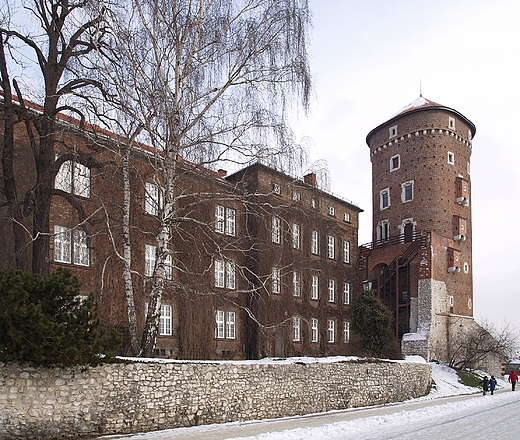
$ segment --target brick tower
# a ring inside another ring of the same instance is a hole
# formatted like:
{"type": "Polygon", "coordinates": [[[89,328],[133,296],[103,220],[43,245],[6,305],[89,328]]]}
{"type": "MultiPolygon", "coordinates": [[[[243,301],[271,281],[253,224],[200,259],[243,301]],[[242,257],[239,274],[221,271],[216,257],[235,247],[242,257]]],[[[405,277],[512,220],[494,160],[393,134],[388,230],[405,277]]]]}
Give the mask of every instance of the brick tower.
{"type": "Polygon", "coordinates": [[[396,334],[401,342],[402,354],[420,354],[427,359],[445,359],[449,354],[449,334],[472,319],[472,241],[470,197],[470,158],[473,138],[476,130],[474,124],[454,109],[437,104],[421,96],[387,121],[372,130],[366,137],[372,164],[373,204],[373,242],[361,247],[361,276],[372,283],[373,288],[394,312],[396,334]]]}

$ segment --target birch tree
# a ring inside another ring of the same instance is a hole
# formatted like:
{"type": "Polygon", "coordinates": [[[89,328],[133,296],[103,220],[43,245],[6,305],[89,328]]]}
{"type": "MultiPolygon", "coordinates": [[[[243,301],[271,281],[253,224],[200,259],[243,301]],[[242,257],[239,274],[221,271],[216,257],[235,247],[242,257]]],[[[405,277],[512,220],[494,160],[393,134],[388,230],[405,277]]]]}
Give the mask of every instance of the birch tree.
{"type": "Polygon", "coordinates": [[[142,128],[141,139],[152,147],[161,203],[157,212],[156,246],[157,250],[145,328],[141,340],[141,354],[149,355],[156,342],[165,277],[165,263],[173,252],[170,242],[170,232],[175,222],[180,221],[176,207],[176,182],[180,157],[211,168],[226,161],[244,165],[258,160],[279,169],[291,164],[298,164],[300,151],[286,124],[287,111],[292,105],[307,108],[311,84],[307,55],[307,33],[310,23],[307,0],[132,0],[125,3],[123,12],[114,13],[111,32],[114,37],[112,59],[116,61],[103,69],[119,98],[116,107],[142,128]]]}

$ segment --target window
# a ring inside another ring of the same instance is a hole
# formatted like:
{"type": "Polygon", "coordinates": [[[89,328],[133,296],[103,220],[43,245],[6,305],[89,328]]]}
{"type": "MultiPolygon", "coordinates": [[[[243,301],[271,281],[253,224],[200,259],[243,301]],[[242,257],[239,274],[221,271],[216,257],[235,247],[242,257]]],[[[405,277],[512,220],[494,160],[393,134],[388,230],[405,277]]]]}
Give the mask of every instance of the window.
{"type": "Polygon", "coordinates": [[[390,193],[389,188],[387,188],[380,191],[380,210],[382,210],[387,209],[390,205],[390,193]]]}
{"type": "MultiPolygon", "coordinates": [[[[159,336],[172,336],[173,319],[172,306],[170,305],[162,304],[160,309],[159,330],[159,336]]],[[[148,314],[149,308],[149,304],[145,302],[145,316],[149,315],[148,314]]]]}
{"type": "Polygon", "coordinates": [[[293,271],[293,296],[298,297],[302,296],[301,295],[301,277],[299,272],[295,271],[293,271]]]}
{"type": "Polygon", "coordinates": [[[471,173],[470,167],[470,163],[468,161],[467,164],[467,172],[469,176],[471,173]]]}
{"type": "Polygon", "coordinates": [[[293,326],[293,341],[298,342],[301,340],[301,318],[299,317],[294,317],[292,318],[293,326]]]}
{"type": "Polygon", "coordinates": [[[317,255],[319,254],[319,240],[318,231],[314,231],[313,229],[311,236],[311,253],[317,255]]]}
{"type": "Polygon", "coordinates": [[[401,194],[402,202],[405,203],[413,200],[414,196],[414,180],[403,183],[401,186],[402,186],[402,192],[401,194]]]}
{"type": "Polygon", "coordinates": [[[349,282],[345,282],[343,288],[343,304],[345,305],[349,305],[350,303],[350,284],[349,282]]]}
{"type": "Polygon", "coordinates": [[[318,203],[316,199],[312,198],[311,201],[311,206],[313,209],[317,209],[318,207],[318,203]]]}
{"type": "Polygon", "coordinates": [[[273,184],[273,192],[276,194],[281,195],[281,188],[280,184],[274,183],[273,184]]]}
{"type": "Polygon", "coordinates": [[[345,343],[349,343],[350,337],[350,323],[348,322],[344,322],[343,335],[343,342],[345,343]]]}
{"type": "Polygon", "coordinates": [[[216,310],[215,316],[216,320],[215,337],[221,339],[236,339],[236,313],[228,311],[216,310]]]}
{"type": "Polygon", "coordinates": [[[281,269],[277,267],[273,267],[272,270],[272,293],[276,293],[277,294],[281,293],[281,269]]]}
{"type": "Polygon", "coordinates": [[[318,320],[317,318],[312,318],[311,321],[311,342],[318,342],[319,340],[318,320]]]}
{"type": "Polygon", "coordinates": [[[159,213],[159,209],[162,208],[162,199],[158,185],[152,183],[146,182],[145,185],[145,211],[152,215],[156,215],[159,213]]]}
{"type": "Polygon", "coordinates": [[[300,249],[300,226],[299,224],[293,223],[292,228],[292,245],[294,249],[300,249]]]}
{"type": "Polygon", "coordinates": [[[301,194],[298,192],[293,192],[293,201],[298,202],[302,201],[301,200],[301,194]]]}
{"type": "Polygon", "coordinates": [[[328,342],[330,343],[334,343],[335,341],[335,321],[331,319],[329,319],[327,320],[328,338],[328,342]]]}
{"type": "Polygon", "coordinates": [[[215,287],[234,289],[236,288],[236,270],[234,261],[217,259],[214,261],[215,279],[215,287]]]}
{"type": "Polygon", "coordinates": [[[331,279],[329,279],[328,282],[328,301],[331,302],[335,302],[335,280],[331,279]]]}
{"type": "Polygon", "coordinates": [[[455,306],[454,305],[454,297],[452,296],[448,296],[448,305],[451,307],[455,306]]]}
{"type": "Polygon", "coordinates": [[[153,275],[154,271],[156,262],[156,246],[152,245],[145,245],[145,271],[144,275],[148,277],[154,276],[153,275]]]}
{"type": "Polygon", "coordinates": [[[335,257],[335,238],[336,237],[328,235],[330,236],[327,236],[327,257],[330,259],[334,259],[335,257]]]}
{"type": "Polygon", "coordinates": [[[350,222],[350,213],[345,212],[343,217],[343,221],[346,222],[350,222]]]}
{"type": "Polygon", "coordinates": [[[391,139],[397,136],[397,125],[395,125],[389,128],[389,139],[391,139]]]}
{"type": "Polygon", "coordinates": [[[318,300],[319,298],[319,278],[317,275],[313,275],[312,277],[311,292],[311,299],[314,300],[318,300]]]}
{"type": "Polygon", "coordinates": [[[160,326],[159,335],[163,336],[167,336],[172,335],[172,305],[161,305],[160,326]]]}
{"type": "Polygon", "coordinates": [[[390,159],[390,171],[392,172],[399,169],[400,167],[400,155],[398,154],[393,156],[390,159]]]}
{"type": "Polygon", "coordinates": [[[384,220],[379,222],[376,228],[376,241],[380,242],[383,241],[388,241],[390,236],[389,231],[389,222],[388,220],[384,220]]]}
{"type": "Polygon", "coordinates": [[[451,117],[449,117],[448,126],[451,129],[455,129],[455,119],[451,117]]]}
{"type": "Polygon", "coordinates": [[[62,226],[54,225],[54,261],[59,262],[73,264],[83,266],[90,266],[90,254],[88,244],[87,235],[85,231],[80,229],[72,230],[62,226]]]}
{"type": "Polygon", "coordinates": [[[343,243],[343,262],[346,263],[350,263],[350,243],[348,240],[344,240],[343,243]]]}
{"type": "Polygon", "coordinates": [[[446,153],[448,154],[447,163],[451,165],[454,165],[454,153],[450,152],[446,153]]]}
{"type": "Polygon", "coordinates": [[[215,205],[215,231],[219,233],[225,234],[229,236],[235,236],[236,232],[236,210],[234,209],[225,207],[220,205],[215,205]]]}
{"type": "Polygon", "coordinates": [[[272,242],[275,243],[280,244],[281,242],[281,221],[279,217],[273,215],[272,220],[272,242]]]}
{"type": "Polygon", "coordinates": [[[55,188],[73,194],[84,197],[90,197],[90,169],[84,165],[76,162],[66,161],[61,166],[55,178],[55,188]]]}
{"type": "Polygon", "coordinates": [[[469,273],[469,265],[466,261],[465,263],[464,261],[463,266],[464,273],[467,273],[465,274],[469,273]]]}
{"type": "Polygon", "coordinates": [[[329,206],[328,209],[328,214],[331,216],[335,216],[335,208],[333,206],[329,206]]]}

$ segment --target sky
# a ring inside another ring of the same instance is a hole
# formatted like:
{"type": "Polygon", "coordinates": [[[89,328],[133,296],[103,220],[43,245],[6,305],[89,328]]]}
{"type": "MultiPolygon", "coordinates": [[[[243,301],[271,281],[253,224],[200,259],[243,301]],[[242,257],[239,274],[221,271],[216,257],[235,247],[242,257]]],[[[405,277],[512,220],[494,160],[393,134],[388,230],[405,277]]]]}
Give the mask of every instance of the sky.
{"type": "Polygon", "coordinates": [[[506,226],[520,216],[520,203],[514,199],[520,188],[520,150],[515,136],[520,114],[517,108],[520,98],[520,1],[512,0],[483,1],[479,0],[309,0],[314,19],[309,52],[314,84],[314,95],[308,114],[294,113],[291,125],[298,140],[307,138],[312,160],[325,160],[328,164],[332,192],[352,201],[365,211],[360,214],[359,244],[370,242],[372,225],[371,192],[371,164],[365,138],[369,132],[420,96],[459,111],[476,125],[471,161],[473,250],[474,316],[478,320],[488,320],[501,327],[508,323],[520,329],[520,288],[515,278],[519,265],[520,234],[514,229],[507,234],[506,226]]]}
{"type": "MultiPolygon", "coordinates": [[[[370,439],[429,440],[434,437],[440,439],[449,438],[453,440],[472,438],[514,439],[518,437],[518,428],[516,420],[510,416],[520,410],[520,394],[511,392],[509,384],[502,378],[498,378],[498,389],[506,391],[493,395],[481,396],[478,390],[461,384],[455,371],[442,364],[430,363],[435,386],[427,396],[392,405],[383,405],[360,413],[354,408],[322,414],[319,424],[313,414],[306,418],[300,416],[253,422],[237,422],[157,431],[116,438],[132,440],[146,439],[153,440],[227,439],[258,440],[299,440],[370,439]],[[479,393],[476,398],[446,402],[434,400],[441,397],[463,395],[479,393]],[[425,404],[417,405],[422,400],[425,404]]],[[[312,358],[295,358],[286,362],[302,361],[313,362],[312,358]]],[[[420,357],[411,357],[407,361],[424,362],[420,357]]],[[[342,361],[339,357],[334,361],[342,361]]]]}

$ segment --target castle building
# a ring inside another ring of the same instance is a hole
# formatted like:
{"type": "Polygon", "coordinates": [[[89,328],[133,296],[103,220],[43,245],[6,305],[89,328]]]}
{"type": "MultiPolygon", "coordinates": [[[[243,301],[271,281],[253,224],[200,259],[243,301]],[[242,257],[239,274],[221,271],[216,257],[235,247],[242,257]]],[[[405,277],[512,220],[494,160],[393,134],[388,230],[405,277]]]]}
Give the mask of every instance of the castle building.
{"type": "Polygon", "coordinates": [[[466,322],[473,320],[471,200],[470,159],[475,125],[458,111],[425,99],[422,96],[370,132],[366,138],[372,164],[373,242],[360,247],[360,277],[366,280],[393,311],[396,335],[400,340],[403,354],[420,354],[426,359],[446,359],[449,355],[451,335],[466,322]]]}
{"type": "MultiPolygon", "coordinates": [[[[320,189],[313,173],[298,179],[257,162],[229,176],[224,170],[213,171],[177,157],[175,183],[175,218],[170,231],[161,304],[160,326],[154,350],[154,356],[183,359],[254,359],[266,357],[349,355],[358,354],[359,347],[350,332],[351,302],[358,289],[358,215],[362,210],[354,204],[320,189]]],[[[133,303],[139,334],[144,327],[158,255],[156,235],[164,197],[160,153],[140,143],[129,147],[121,137],[93,125],[79,130],[79,121],[61,116],[55,138],[56,170],[49,219],[49,230],[40,231],[50,236],[47,258],[52,272],[62,267],[71,270],[81,283],[82,295],[95,294],[100,321],[105,328],[117,330],[124,336],[120,354],[129,354],[129,302],[133,303]],[[132,298],[123,277],[125,261],[131,266],[132,298]],[[128,216],[124,216],[125,184],[130,188],[128,216]],[[128,181],[123,178],[123,157],[128,157],[128,181]],[[125,242],[130,246],[129,256],[125,257],[125,242]]],[[[14,128],[14,169],[19,197],[23,199],[37,183],[33,150],[24,124],[18,121],[14,128]]],[[[15,222],[0,190],[0,269],[17,268],[17,250],[13,229],[15,222]]],[[[22,247],[30,260],[32,237],[28,233],[22,247]]],[[[26,231],[31,231],[32,219],[30,210],[22,220],[26,231]]],[[[0,183],[5,179],[0,168],[0,183]]],[[[35,115],[41,109],[34,105],[35,115]]]]}

